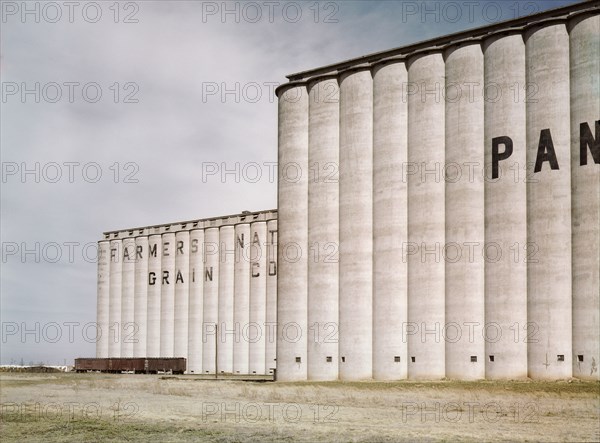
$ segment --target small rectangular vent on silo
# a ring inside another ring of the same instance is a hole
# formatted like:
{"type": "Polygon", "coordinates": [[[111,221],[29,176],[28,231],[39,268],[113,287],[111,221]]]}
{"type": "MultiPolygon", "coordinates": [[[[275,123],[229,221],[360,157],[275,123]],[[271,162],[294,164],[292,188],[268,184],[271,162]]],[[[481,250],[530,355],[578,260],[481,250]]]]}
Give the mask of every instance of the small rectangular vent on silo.
{"type": "Polygon", "coordinates": [[[301,363],[301,357],[296,357],[295,359],[296,363],[301,363]]]}
{"type": "Polygon", "coordinates": [[[557,355],[557,361],[561,362],[564,361],[564,355],[559,355],[561,354],[557,355]]]}
{"type": "Polygon", "coordinates": [[[471,356],[470,359],[471,362],[477,362],[477,356],[471,356]]]}
{"type": "Polygon", "coordinates": [[[579,355],[577,356],[578,362],[582,362],[584,361],[584,357],[583,355],[579,355]]]}
{"type": "Polygon", "coordinates": [[[326,362],[330,363],[331,361],[332,363],[332,358],[331,356],[327,356],[326,358],[326,362]]]}
{"type": "Polygon", "coordinates": [[[489,360],[490,362],[494,362],[494,355],[489,355],[489,360]]]}
{"type": "Polygon", "coordinates": [[[397,363],[399,363],[401,360],[400,356],[395,356],[394,358],[394,362],[397,363]]]}
{"type": "Polygon", "coordinates": [[[416,359],[416,357],[412,356],[411,357],[411,362],[414,363],[415,363],[416,359]]]}

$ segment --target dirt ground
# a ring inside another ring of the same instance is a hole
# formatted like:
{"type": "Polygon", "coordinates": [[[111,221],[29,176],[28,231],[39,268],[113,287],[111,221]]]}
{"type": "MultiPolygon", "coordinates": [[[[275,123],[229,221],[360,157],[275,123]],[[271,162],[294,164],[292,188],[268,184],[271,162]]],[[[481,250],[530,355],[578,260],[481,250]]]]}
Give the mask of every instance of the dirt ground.
{"type": "Polygon", "coordinates": [[[548,441],[600,441],[600,383],[573,380],[560,382],[461,382],[451,381],[431,382],[285,383],[200,380],[190,376],[172,376],[89,374],[22,374],[0,373],[0,440],[4,443],[15,441],[65,442],[76,441],[131,441],[135,442],[202,441],[238,442],[255,441],[302,441],[548,441]]]}

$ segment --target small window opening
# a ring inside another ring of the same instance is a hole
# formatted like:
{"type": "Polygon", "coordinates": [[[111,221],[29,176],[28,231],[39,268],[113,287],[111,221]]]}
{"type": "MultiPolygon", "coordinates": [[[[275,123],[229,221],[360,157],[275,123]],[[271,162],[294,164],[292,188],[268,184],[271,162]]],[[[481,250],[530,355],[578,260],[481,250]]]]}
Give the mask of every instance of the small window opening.
{"type": "Polygon", "coordinates": [[[296,363],[301,363],[301,357],[296,357],[295,359],[296,363]]]}
{"type": "Polygon", "coordinates": [[[412,356],[411,357],[411,362],[414,363],[415,363],[416,359],[416,357],[412,356]]]}
{"type": "Polygon", "coordinates": [[[341,359],[342,363],[345,363],[345,356],[342,356],[341,359]]]}
{"type": "Polygon", "coordinates": [[[394,362],[395,362],[397,363],[401,361],[400,356],[395,356],[394,358],[394,362]]]}
{"type": "Polygon", "coordinates": [[[332,362],[332,358],[331,356],[327,356],[326,358],[326,362],[332,362]]]}
{"type": "Polygon", "coordinates": [[[470,359],[471,362],[477,362],[477,356],[471,356],[470,359]]]}
{"type": "Polygon", "coordinates": [[[564,361],[564,355],[557,355],[557,361],[562,361],[560,362],[564,361]]]}
{"type": "Polygon", "coordinates": [[[490,362],[494,362],[494,355],[489,355],[489,360],[490,362]]]}
{"type": "Polygon", "coordinates": [[[583,355],[579,355],[577,356],[578,362],[582,362],[584,361],[584,357],[583,355]]]}

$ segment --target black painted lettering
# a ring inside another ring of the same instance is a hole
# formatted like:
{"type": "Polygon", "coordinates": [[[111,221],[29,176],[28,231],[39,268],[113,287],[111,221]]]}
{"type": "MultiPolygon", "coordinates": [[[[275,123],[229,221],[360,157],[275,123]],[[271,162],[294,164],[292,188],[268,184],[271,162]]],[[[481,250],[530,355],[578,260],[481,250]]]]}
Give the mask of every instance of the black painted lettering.
{"type": "Polygon", "coordinates": [[[197,253],[198,249],[198,239],[192,239],[191,242],[191,252],[193,253],[197,253]]]}
{"type": "Polygon", "coordinates": [[[545,161],[549,162],[552,170],[559,170],[559,166],[554,147],[551,134],[550,129],[543,129],[540,134],[536,161],[534,169],[534,173],[540,172],[542,170],[542,166],[545,161]]]}
{"type": "Polygon", "coordinates": [[[136,257],[139,259],[143,259],[142,254],[143,249],[142,245],[138,245],[136,248],[136,257]]]}
{"type": "Polygon", "coordinates": [[[580,124],[580,166],[584,166],[587,165],[587,147],[589,149],[595,164],[600,164],[600,120],[595,122],[595,137],[593,136],[588,123],[586,122],[580,124]]]}
{"type": "Polygon", "coordinates": [[[163,245],[163,257],[165,256],[169,256],[169,248],[170,242],[164,242],[163,245]]]}
{"type": "Polygon", "coordinates": [[[162,283],[163,285],[166,284],[168,285],[169,283],[168,279],[169,277],[169,271],[163,271],[162,283]]]}
{"type": "Polygon", "coordinates": [[[243,249],[245,245],[244,240],[244,233],[242,233],[240,237],[238,234],[237,238],[237,242],[239,247],[243,249]]]}
{"type": "Polygon", "coordinates": [[[212,266],[209,268],[205,268],[205,281],[213,281],[213,268],[212,266]]]}
{"type": "Polygon", "coordinates": [[[150,285],[155,285],[156,277],[156,276],[155,272],[149,272],[149,276],[148,283],[150,285]]]}
{"type": "Polygon", "coordinates": [[[512,155],[513,151],[513,142],[511,138],[506,136],[500,136],[492,139],[492,179],[495,179],[499,177],[498,168],[499,170],[499,161],[508,159],[512,155]],[[499,151],[499,146],[504,145],[504,150],[501,154],[499,151]]]}
{"type": "Polygon", "coordinates": [[[157,244],[155,243],[149,247],[149,255],[154,256],[152,257],[157,257],[157,244]]]}
{"type": "Polygon", "coordinates": [[[252,277],[256,277],[260,276],[260,264],[257,262],[253,263],[252,264],[252,277]]]}
{"type": "Polygon", "coordinates": [[[176,280],[176,284],[179,283],[184,283],[184,280],[182,274],[180,270],[177,270],[176,280]]]}
{"type": "Polygon", "coordinates": [[[271,236],[270,240],[271,244],[275,244],[275,233],[278,231],[276,230],[269,230],[270,238],[271,236]]]}
{"type": "Polygon", "coordinates": [[[184,242],[182,241],[178,241],[177,244],[177,250],[179,253],[180,254],[184,254],[183,249],[184,242]]]}

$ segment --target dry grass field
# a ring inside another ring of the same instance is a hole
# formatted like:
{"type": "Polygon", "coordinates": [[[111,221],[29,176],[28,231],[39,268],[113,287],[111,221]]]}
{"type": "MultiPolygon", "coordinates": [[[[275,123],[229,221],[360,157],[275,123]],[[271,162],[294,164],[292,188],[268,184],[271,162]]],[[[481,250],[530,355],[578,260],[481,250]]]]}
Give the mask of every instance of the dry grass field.
{"type": "Polygon", "coordinates": [[[210,441],[227,442],[398,441],[578,441],[600,441],[600,383],[573,380],[560,382],[466,382],[446,381],[436,382],[284,383],[200,380],[191,376],[170,376],[87,374],[26,374],[4,373],[0,375],[1,416],[0,421],[0,442],[84,442],[127,441],[131,442],[210,441]]]}

